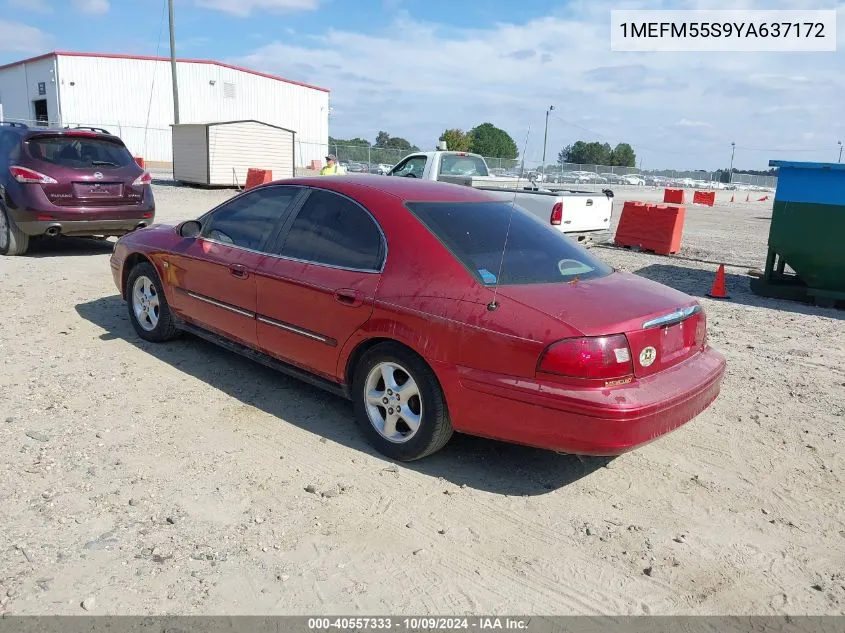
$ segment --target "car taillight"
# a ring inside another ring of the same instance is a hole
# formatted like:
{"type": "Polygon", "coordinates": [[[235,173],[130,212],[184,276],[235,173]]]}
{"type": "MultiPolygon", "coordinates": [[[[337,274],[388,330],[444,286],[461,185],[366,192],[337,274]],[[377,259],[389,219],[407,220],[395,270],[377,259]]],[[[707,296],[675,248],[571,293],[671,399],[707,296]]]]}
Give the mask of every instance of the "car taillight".
{"type": "Polygon", "coordinates": [[[537,371],[575,378],[608,380],[628,377],[633,374],[633,366],[629,345],[626,337],[620,334],[610,336],[564,339],[549,346],[541,356],[537,371]]]}
{"type": "Polygon", "coordinates": [[[31,169],[14,165],[9,168],[11,174],[16,181],[20,183],[54,184],[57,184],[57,181],[51,177],[31,169]]]}
{"type": "Polygon", "coordinates": [[[554,204],[550,217],[550,224],[556,226],[562,224],[562,219],[563,207],[561,201],[554,204]]]}
{"type": "Polygon", "coordinates": [[[152,180],[152,177],[150,173],[145,171],[142,175],[137,178],[133,183],[133,186],[141,186],[150,184],[152,180]]]}

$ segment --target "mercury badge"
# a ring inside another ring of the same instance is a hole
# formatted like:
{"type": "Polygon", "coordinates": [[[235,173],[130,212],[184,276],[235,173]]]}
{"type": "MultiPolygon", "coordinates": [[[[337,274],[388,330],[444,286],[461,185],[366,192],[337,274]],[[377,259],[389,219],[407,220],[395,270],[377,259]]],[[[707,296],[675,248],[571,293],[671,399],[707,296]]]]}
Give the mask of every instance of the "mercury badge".
{"type": "Polygon", "coordinates": [[[103,178],[103,174],[100,172],[95,172],[93,175],[94,178],[98,180],[104,179],[103,178]]]}
{"type": "Polygon", "coordinates": [[[649,346],[642,350],[639,356],[639,362],[642,367],[648,367],[653,364],[656,359],[657,354],[655,347],[649,346]]]}

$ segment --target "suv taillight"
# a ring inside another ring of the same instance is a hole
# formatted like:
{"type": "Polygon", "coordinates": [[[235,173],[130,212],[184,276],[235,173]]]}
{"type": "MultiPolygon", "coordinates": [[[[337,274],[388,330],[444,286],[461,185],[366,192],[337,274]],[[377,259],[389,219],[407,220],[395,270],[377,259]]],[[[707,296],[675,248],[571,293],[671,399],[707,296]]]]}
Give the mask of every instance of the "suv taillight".
{"type": "Polygon", "coordinates": [[[31,169],[14,165],[9,168],[11,174],[17,182],[22,183],[51,184],[57,184],[56,180],[46,175],[31,169]]]}
{"type": "Polygon", "coordinates": [[[146,171],[134,181],[132,186],[140,186],[147,185],[151,184],[152,178],[151,174],[146,171]]]}
{"type": "Polygon", "coordinates": [[[556,226],[562,224],[562,219],[563,207],[561,201],[554,204],[550,217],[550,224],[556,226]]]}
{"type": "Polygon", "coordinates": [[[607,336],[565,339],[552,344],[541,355],[538,366],[538,372],[554,374],[574,378],[601,380],[608,380],[625,378],[633,375],[633,366],[629,344],[624,334],[607,336]]]}

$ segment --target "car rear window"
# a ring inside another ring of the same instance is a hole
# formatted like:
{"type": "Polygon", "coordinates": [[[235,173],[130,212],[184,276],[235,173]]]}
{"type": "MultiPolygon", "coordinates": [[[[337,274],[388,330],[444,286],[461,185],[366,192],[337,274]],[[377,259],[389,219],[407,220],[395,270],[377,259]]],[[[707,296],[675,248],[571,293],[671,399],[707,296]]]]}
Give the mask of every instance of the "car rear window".
{"type": "Polygon", "coordinates": [[[406,205],[476,278],[485,284],[517,285],[565,282],[578,278],[584,280],[605,276],[612,272],[611,268],[594,257],[559,231],[545,224],[523,209],[505,202],[476,203],[414,202],[406,205]],[[503,257],[506,235],[507,243],[503,257]]]}
{"type": "Polygon", "coordinates": [[[441,157],[439,175],[470,176],[488,176],[489,174],[484,160],[480,156],[450,154],[446,154],[441,157]]]}
{"type": "Polygon", "coordinates": [[[118,143],[101,138],[66,136],[39,136],[29,140],[27,145],[30,154],[34,159],[65,167],[76,168],[89,168],[94,167],[106,169],[124,167],[133,163],[134,159],[126,147],[118,143]]]}

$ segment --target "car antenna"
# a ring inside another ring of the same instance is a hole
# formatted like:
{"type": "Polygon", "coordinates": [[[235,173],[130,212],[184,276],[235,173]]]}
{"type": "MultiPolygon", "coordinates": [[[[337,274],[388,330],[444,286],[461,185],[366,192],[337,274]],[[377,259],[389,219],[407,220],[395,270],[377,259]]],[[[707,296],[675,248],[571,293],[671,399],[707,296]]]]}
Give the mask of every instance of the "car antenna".
{"type": "MultiPolygon", "coordinates": [[[[519,183],[524,169],[521,169],[518,177],[512,200],[507,229],[502,251],[499,268],[494,287],[493,299],[487,305],[487,310],[492,312],[498,308],[497,295],[499,285],[502,272],[505,254],[509,236],[513,216],[515,209],[515,202],[517,194],[519,191],[519,183]]],[[[529,124],[524,143],[522,155],[523,167],[525,154],[527,150],[527,143],[530,136],[530,124],[529,124]]]]}

